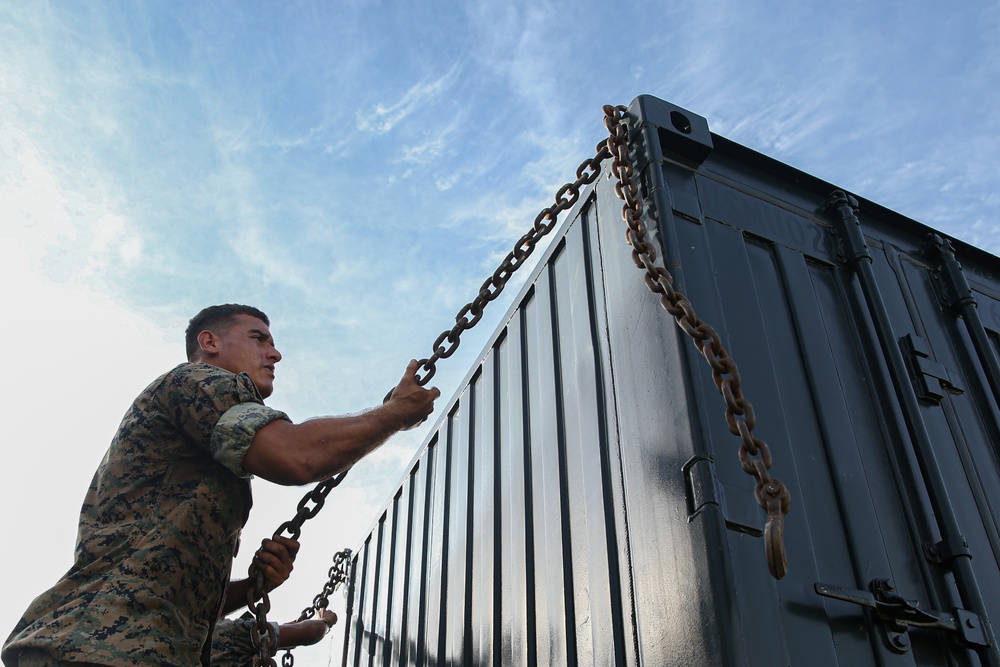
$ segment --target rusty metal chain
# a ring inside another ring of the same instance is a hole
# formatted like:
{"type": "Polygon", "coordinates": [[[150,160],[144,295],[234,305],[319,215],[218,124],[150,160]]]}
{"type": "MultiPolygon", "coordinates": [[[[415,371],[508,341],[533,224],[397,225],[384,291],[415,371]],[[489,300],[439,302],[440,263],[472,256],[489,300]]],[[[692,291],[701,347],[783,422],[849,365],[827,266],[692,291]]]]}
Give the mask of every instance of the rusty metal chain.
{"type": "Polygon", "coordinates": [[[765,532],[765,547],[769,570],[776,579],[780,579],[787,573],[787,560],[783,537],[784,519],[790,507],[790,495],[785,485],[779,480],[770,476],[772,457],[767,444],[752,433],[757,421],[752,405],[743,395],[739,370],[723,345],[720,337],[713,327],[699,319],[686,296],[673,288],[673,278],[667,269],[656,265],[656,252],[646,238],[646,227],[642,220],[643,208],[629,154],[627,107],[609,105],[604,107],[604,123],[609,133],[608,147],[613,158],[612,171],[617,180],[615,193],[623,202],[622,217],[627,226],[626,239],[632,249],[632,259],[637,267],[645,270],[644,281],[651,291],[660,295],[661,306],[674,318],[681,329],[690,337],[711,368],[714,384],[726,403],[725,418],[729,432],[741,438],[739,460],[745,472],[756,478],[755,495],[757,502],[767,513],[765,532]]]}
{"type": "Polygon", "coordinates": [[[537,243],[554,228],[559,214],[573,207],[578,201],[581,187],[595,181],[599,174],[601,162],[610,156],[606,141],[602,141],[595,149],[595,156],[582,162],[576,172],[576,180],[561,187],[554,196],[555,203],[538,214],[530,230],[520,238],[491,276],[484,282],[474,300],[462,307],[456,316],[456,324],[450,329],[443,331],[433,343],[431,357],[419,360],[419,365],[427,374],[415,376],[417,384],[423,387],[436,373],[436,361],[450,357],[459,346],[462,333],[478,324],[482,317],[485,306],[499,296],[509,279],[524,263],[534,250],[537,243]]]}
{"type": "MultiPolygon", "coordinates": [[[[270,601],[264,586],[263,574],[259,571],[254,560],[250,566],[248,574],[253,584],[247,594],[248,608],[254,616],[255,622],[251,630],[251,641],[258,653],[253,662],[253,667],[277,667],[272,657],[277,649],[274,629],[267,621],[267,613],[270,609],[270,601]]],[[[319,483],[299,501],[296,514],[292,519],[280,525],[273,537],[281,536],[285,532],[290,539],[297,540],[301,533],[301,528],[305,521],[317,515],[322,508],[330,491],[341,483],[350,470],[346,470],[319,483]]],[[[291,657],[287,653],[285,658],[291,657]]],[[[283,665],[287,663],[283,658],[283,665]]]]}
{"type": "Polygon", "coordinates": [[[254,584],[248,594],[248,607],[254,616],[255,622],[251,629],[251,643],[257,651],[253,663],[254,667],[264,665],[275,667],[276,663],[271,657],[278,646],[274,628],[268,623],[266,615],[270,608],[270,602],[264,586],[264,576],[253,563],[250,568],[250,573],[254,584]],[[254,595],[259,590],[260,603],[255,601],[254,595]]]}
{"type": "MultiPolygon", "coordinates": [[[[326,610],[329,605],[329,596],[340,586],[347,581],[349,570],[349,565],[352,552],[348,547],[334,554],[333,559],[333,564],[328,572],[329,579],[324,585],[322,591],[314,597],[313,604],[303,610],[296,622],[300,622],[314,618],[318,611],[326,610]]],[[[294,656],[289,647],[282,657],[282,667],[294,667],[294,656]]]]}
{"type": "Polygon", "coordinates": [[[349,565],[352,554],[351,549],[346,548],[333,555],[333,563],[328,572],[329,579],[324,585],[322,591],[314,597],[313,604],[304,609],[297,620],[302,621],[312,618],[319,612],[328,608],[330,595],[341,585],[346,582],[349,574],[349,565]]]}

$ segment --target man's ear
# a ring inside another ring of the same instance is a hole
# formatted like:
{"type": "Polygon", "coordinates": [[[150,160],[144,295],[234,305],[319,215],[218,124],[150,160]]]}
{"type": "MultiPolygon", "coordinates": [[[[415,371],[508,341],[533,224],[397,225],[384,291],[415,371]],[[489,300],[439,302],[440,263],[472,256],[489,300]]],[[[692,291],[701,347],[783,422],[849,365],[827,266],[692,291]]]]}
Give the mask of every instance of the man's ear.
{"type": "Polygon", "coordinates": [[[219,337],[213,332],[209,330],[203,330],[198,334],[197,339],[201,353],[200,356],[203,358],[212,356],[219,353],[219,337]]]}

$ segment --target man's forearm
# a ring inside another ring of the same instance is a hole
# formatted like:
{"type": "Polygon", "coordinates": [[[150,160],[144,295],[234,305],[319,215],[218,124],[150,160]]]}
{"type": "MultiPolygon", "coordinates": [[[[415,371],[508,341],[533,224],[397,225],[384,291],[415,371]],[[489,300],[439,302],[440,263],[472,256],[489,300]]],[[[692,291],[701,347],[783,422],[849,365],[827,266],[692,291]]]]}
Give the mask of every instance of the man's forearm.
{"type": "Polygon", "coordinates": [[[320,642],[330,629],[330,625],[318,618],[293,623],[281,624],[280,629],[280,648],[287,648],[305,645],[312,645],[320,642]]]}
{"type": "Polygon", "coordinates": [[[431,414],[440,392],[435,388],[425,389],[416,383],[417,360],[412,360],[397,386],[382,405],[361,414],[343,417],[322,417],[298,425],[282,420],[271,422],[256,432],[243,460],[243,467],[246,472],[279,484],[300,485],[325,479],[347,469],[398,431],[418,424],[431,414]]]}
{"type": "Polygon", "coordinates": [[[226,598],[223,607],[222,615],[227,615],[247,605],[248,601],[247,596],[252,587],[252,582],[248,579],[243,580],[232,581],[227,585],[226,598]]]}
{"type": "Polygon", "coordinates": [[[393,434],[409,425],[404,417],[384,405],[355,416],[318,418],[297,424],[277,420],[259,430],[244,457],[243,466],[247,472],[279,484],[300,485],[325,479],[346,469],[382,444],[393,434]]]}

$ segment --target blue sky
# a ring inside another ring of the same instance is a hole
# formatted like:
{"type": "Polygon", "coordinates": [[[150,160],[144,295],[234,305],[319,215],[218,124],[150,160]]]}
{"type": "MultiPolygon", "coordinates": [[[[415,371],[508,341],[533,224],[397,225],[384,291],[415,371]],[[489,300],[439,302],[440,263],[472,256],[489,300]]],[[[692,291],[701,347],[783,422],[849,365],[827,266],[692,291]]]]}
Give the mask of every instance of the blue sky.
{"type": "MultiPolygon", "coordinates": [[[[1000,254],[1000,2],[834,2],[520,2],[57,2],[0,0],[0,275],[6,285],[4,333],[8,379],[0,390],[8,418],[4,448],[9,473],[1,489],[4,534],[21,548],[4,556],[11,573],[0,628],[10,628],[32,597],[52,584],[71,562],[79,502],[128,402],[151,380],[183,359],[182,332],[192,313],[213,302],[246,302],[268,311],[283,359],[271,403],[298,419],[359,411],[378,402],[399,377],[408,358],[422,357],[552,196],[604,136],[600,107],[650,93],[705,116],[713,131],[980,247],[1000,254]]],[[[320,516],[305,525],[303,550],[292,583],[275,595],[275,618],[293,618],[321,587],[334,550],[359,543],[430,429],[432,422],[391,442],[356,468],[320,516]]],[[[434,383],[450,398],[517,290],[516,280],[454,357],[441,363],[434,383]]],[[[256,508],[243,540],[254,544],[291,516],[303,491],[256,483],[256,508]]],[[[299,664],[340,663],[336,638],[301,657],[299,664]]]]}

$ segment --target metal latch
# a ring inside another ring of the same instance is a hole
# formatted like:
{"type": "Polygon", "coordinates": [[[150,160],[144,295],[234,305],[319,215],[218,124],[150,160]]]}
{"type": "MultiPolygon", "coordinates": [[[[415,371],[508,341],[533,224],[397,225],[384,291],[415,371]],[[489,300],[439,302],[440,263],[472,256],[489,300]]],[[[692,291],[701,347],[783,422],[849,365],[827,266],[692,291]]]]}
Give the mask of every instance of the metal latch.
{"type": "Polygon", "coordinates": [[[908,362],[911,377],[919,397],[936,405],[940,403],[946,392],[958,395],[964,394],[964,389],[957,384],[952,375],[946,367],[932,358],[928,344],[924,339],[914,334],[908,334],[899,340],[900,346],[908,362]]]}
{"type": "Polygon", "coordinates": [[[871,592],[845,588],[817,582],[814,586],[815,592],[819,595],[859,605],[871,609],[883,625],[885,644],[896,653],[905,653],[911,648],[907,630],[912,627],[941,630],[955,634],[959,643],[968,648],[988,648],[989,644],[980,618],[974,613],[961,609],[955,609],[952,613],[924,610],[920,609],[918,601],[906,599],[896,594],[893,582],[888,579],[876,579],[869,584],[871,592]]]}

